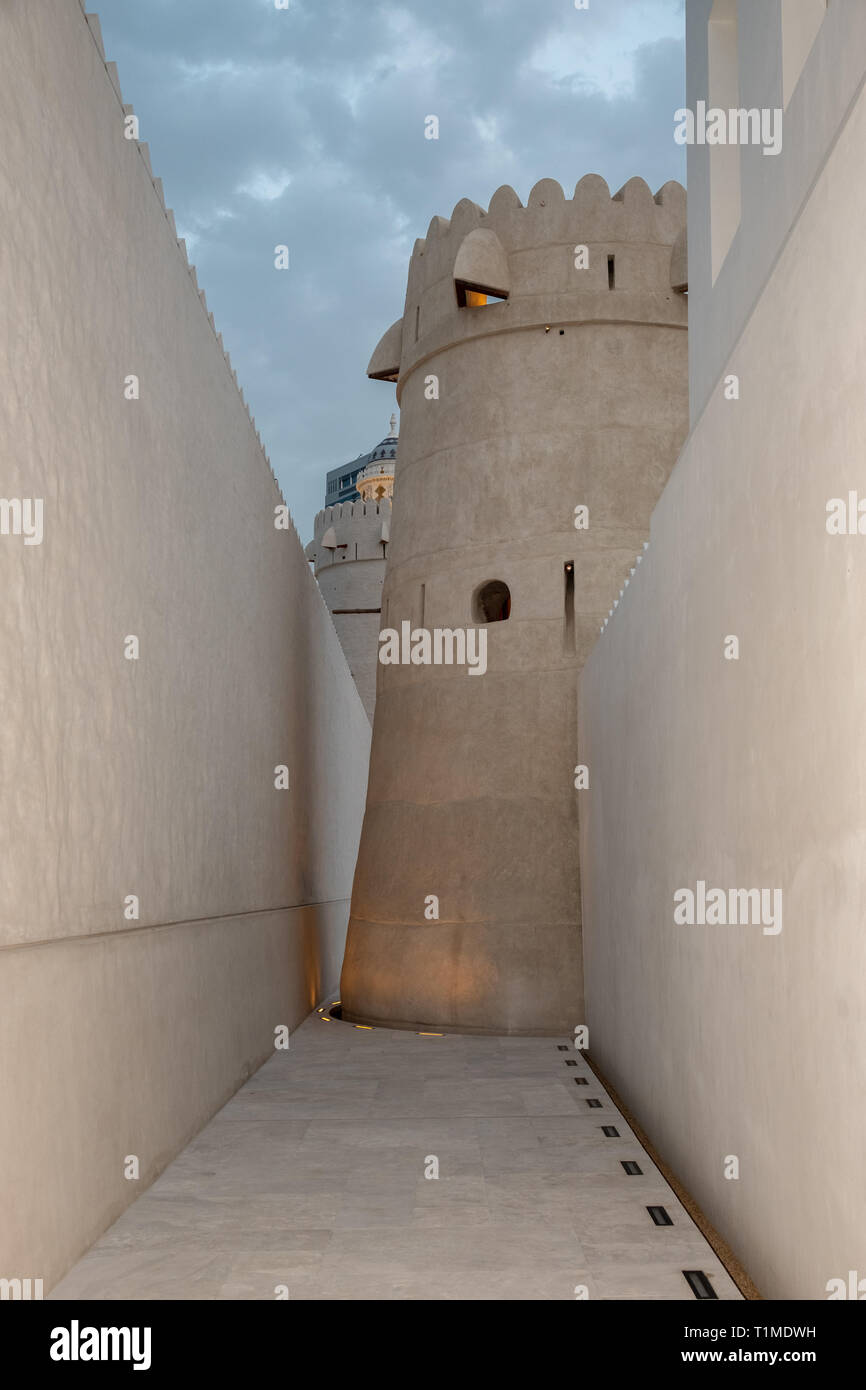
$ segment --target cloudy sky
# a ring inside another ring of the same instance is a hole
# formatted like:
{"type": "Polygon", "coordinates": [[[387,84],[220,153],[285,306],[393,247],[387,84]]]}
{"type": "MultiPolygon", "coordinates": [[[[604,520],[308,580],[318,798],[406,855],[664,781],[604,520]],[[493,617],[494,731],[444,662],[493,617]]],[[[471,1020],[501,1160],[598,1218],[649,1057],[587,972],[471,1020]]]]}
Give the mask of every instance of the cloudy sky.
{"type": "Polygon", "coordinates": [[[673,143],[673,112],[684,103],[684,0],[590,0],[589,10],[575,10],[574,0],[289,0],[289,9],[276,9],[277,0],[92,0],[102,22],[107,58],[117,60],[125,101],[134,105],[164,188],[303,539],[311,535],[313,515],[323,505],[325,472],[369,449],[384,435],[395,400],[393,386],[365,379],[366,363],[381,334],[402,311],[408,256],[435,213],[446,216],[464,195],[485,206],[498,185],[510,183],[524,201],[537,179],[554,176],[570,195],[583,173],[600,172],[614,190],[638,173],[655,189],[672,177],[685,181],[684,150],[673,143]],[[274,270],[274,246],[290,246],[290,271],[274,270]],[[439,141],[424,139],[425,116],[439,117],[439,141]]]}

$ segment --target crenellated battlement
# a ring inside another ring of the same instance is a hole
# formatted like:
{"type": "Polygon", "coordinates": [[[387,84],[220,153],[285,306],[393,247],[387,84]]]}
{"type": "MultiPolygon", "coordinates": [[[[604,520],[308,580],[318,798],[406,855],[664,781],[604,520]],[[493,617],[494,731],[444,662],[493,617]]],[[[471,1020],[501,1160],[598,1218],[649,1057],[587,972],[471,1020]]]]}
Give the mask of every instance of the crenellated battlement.
{"type": "Polygon", "coordinates": [[[433,216],[425,237],[416,241],[410,263],[404,314],[382,338],[367,369],[370,376],[395,382],[446,342],[538,324],[550,319],[565,324],[597,319],[687,322],[682,267],[685,261],[686,191],[679,183],[670,180],[654,196],[644,179],[633,177],[613,196],[604,178],[591,174],[580,179],[570,199],[556,180],[543,178],[533,186],[525,207],[512,187],[505,185],[495,192],[486,210],[465,197],[456,204],[450,218],[433,216]]]}
{"type": "MultiPolygon", "coordinates": [[[[199,287],[195,267],[189,260],[185,239],[177,237],[177,228],[173,210],[166,206],[162,180],[153,174],[148,143],[142,141],[129,141],[137,149],[174,241],[183,257],[185,266],[224,359],[229,373],[241,397],[253,430],[272,477],[274,485],[281,502],[286,502],[272,467],[248,403],[240,386],[229,353],[225,347],[221,333],[217,331],[213,313],[209,311],[204,290],[199,287]]],[[[103,37],[98,15],[86,11],[84,0],[79,0],[80,7],[125,118],[134,115],[134,106],[124,103],[117,64],[106,59],[103,37]]]]}
{"type": "Polygon", "coordinates": [[[340,562],[357,561],[379,561],[384,565],[387,545],[390,540],[392,501],[386,498],[379,501],[353,501],[323,508],[315,517],[313,538],[304,549],[305,557],[315,565],[316,574],[340,562]]]}
{"type": "Polygon", "coordinates": [[[534,185],[524,206],[512,186],[502,185],[492,196],[487,211],[466,197],[457,202],[450,217],[433,216],[425,238],[416,240],[412,261],[429,253],[435,242],[463,237],[476,227],[487,226],[497,231],[509,251],[567,240],[582,232],[584,241],[611,238],[623,241],[657,241],[671,246],[686,221],[686,191],[677,181],[669,181],[654,195],[642,177],[633,177],[614,195],[601,175],[587,174],[579,180],[569,199],[556,179],[544,178],[534,185]]]}
{"type": "Polygon", "coordinates": [[[314,531],[317,538],[330,526],[358,524],[362,519],[374,520],[376,517],[389,518],[391,513],[391,499],[384,499],[378,502],[364,502],[360,500],[335,504],[325,508],[316,514],[314,525],[314,531]]]}

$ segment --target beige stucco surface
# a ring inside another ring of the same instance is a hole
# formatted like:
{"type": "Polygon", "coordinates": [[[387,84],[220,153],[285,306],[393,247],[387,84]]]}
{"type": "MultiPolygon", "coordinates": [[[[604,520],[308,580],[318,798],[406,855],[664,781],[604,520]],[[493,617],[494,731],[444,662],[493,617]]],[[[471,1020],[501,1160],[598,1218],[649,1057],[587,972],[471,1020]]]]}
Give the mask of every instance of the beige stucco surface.
{"type": "Polygon", "coordinates": [[[150,1183],[262,1062],[275,1055],[274,1029],[281,1024],[295,1029],[339,973],[347,905],[336,903],[66,940],[0,952],[0,1024],[4,1134],[0,1159],[0,1261],[7,1277],[44,1278],[46,1291],[150,1183]],[[129,1155],[138,1158],[139,1178],[124,1177],[129,1155]]]}
{"type": "MultiPolygon", "coordinates": [[[[690,324],[702,323],[702,332],[690,334],[689,367],[692,422],[700,416],[726,360],[730,345],[745,327],[774,263],[781,243],[811,190],[834,138],[862,83],[866,35],[866,7],[861,0],[830,0],[817,30],[813,11],[820,0],[741,0],[736,7],[739,108],[783,111],[781,154],[766,157],[758,145],[742,146],[738,153],[741,199],[741,218],[715,284],[711,275],[711,158],[725,148],[694,145],[688,151],[690,273],[690,324]],[[793,46],[802,65],[800,80],[786,99],[784,80],[786,57],[793,46]]],[[[714,0],[689,0],[685,8],[687,106],[694,112],[698,100],[707,100],[709,68],[707,26],[714,0]]]]}
{"type": "Polygon", "coordinates": [[[372,723],[376,697],[378,638],[387,553],[392,515],[392,503],[389,497],[378,501],[356,500],[324,508],[315,518],[313,539],[307,545],[305,555],[314,565],[314,572],[369,719],[372,723]]]}
{"type": "Polygon", "coordinates": [[[487,626],[487,671],[471,677],[463,665],[380,665],[369,786],[341,987],[346,1017],[371,1022],[505,1033],[569,1033],[583,1018],[577,847],[577,766],[576,675],[646,536],[649,517],[687,430],[686,301],[670,285],[671,249],[685,223],[685,190],[669,183],[655,197],[642,179],[632,179],[616,197],[598,175],[583,178],[570,198],[553,179],[537,183],[524,206],[509,187],[496,192],[486,213],[465,198],[416,245],[409,271],[397,392],[402,410],[391,543],[383,595],[382,628],[465,629],[479,627],[472,596],[486,581],[505,581],[511,592],[511,617],[487,626]],[[476,309],[458,307],[453,275],[465,240],[480,229],[497,238],[508,261],[509,300],[476,309]],[[569,615],[564,567],[574,565],[574,603],[569,615]],[[574,529],[577,506],[589,507],[589,529],[574,529]],[[588,248],[589,268],[575,267],[576,245],[588,248]],[[609,288],[608,256],[616,257],[615,289],[609,288]],[[428,916],[429,897],[438,898],[438,919],[428,916]]]}
{"type": "MultiPolygon", "coordinates": [[[[866,214],[861,152],[866,148],[866,103],[860,94],[738,342],[730,349],[723,371],[740,376],[740,400],[729,401],[718,381],[653,515],[648,556],[586,664],[580,683],[580,735],[592,785],[581,801],[581,865],[590,1052],[767,1298],[824,1298],[827,1281],[863,1269],[866,1217],[863,1189],[866,987],[863,886],[866,869],[866,733],[863,719],[866,537],[827,535],[827,501],[864,488],[866,343],[862,329],[866,282],[861,233],[866,214]],[[701,879],[713,886],[782,888],[783,930],[771,937],[755,926],[675,926],[673,892],[701,879]],[[739,661],[723,659],[726,636],[739,636],[739,661]],[[739,1158],[739,1180],[724,1179],[727,1155],[739,1158]]],[[[689,331],[713,330],[703,317],[689,331]]]]}
{"type": "Polygon", "coordinates": [[[338,971],[366,778],[369,724],[295,531],[273,526],[280,494],[141,148],[124,137],[121,99],[77,0],[15,0],[0,7],[0,304],[0,442],[4,497],[44,499],[43,544],[25,547],[22,536],[0,536],[0,707],[0,856],[0,1050],[5,1114],[0,1150],[0,1276],[44,1278],[47,1287],[270,1052],[277,1024],[296,1025],[338,971]],[[136,1184],[123,1178],[124,1154],[138,1154],[143,1178],[136,1184]],[[124,399],[124,379],[139,376],[140,400],[124,399]],[[289,767],[290,790],[275,790],[275,766],[289,767]],[[123,916],[128,894],[140,899],[138,920],[123,916]],[[139,637],[139,660],[124,659],[124,642],[139,637]]]}

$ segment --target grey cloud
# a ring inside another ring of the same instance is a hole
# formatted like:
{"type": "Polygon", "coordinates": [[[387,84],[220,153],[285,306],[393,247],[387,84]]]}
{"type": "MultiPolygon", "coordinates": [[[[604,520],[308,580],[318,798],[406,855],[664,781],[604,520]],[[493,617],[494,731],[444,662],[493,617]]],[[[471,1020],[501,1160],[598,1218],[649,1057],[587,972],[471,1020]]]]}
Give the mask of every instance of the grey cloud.
{"type": "MultiPolygon", "coordinates": [[[[313,513],[322,505],[325,471],[367,449],[384,434],[394,400],[393,388],[365,381],[364,368],[378,337],[402,309],[408,254],[435,212],[446,216],[464,195],[484,205],[500,183],[511,183],[524,199],[539,177],[557,177],[569,193],[584,172],[601,172],[614,190],[636,173],[655,187],[685,175],[683,151],[672,142],[673,111],[684,102],[683,43],[668,21],[662,38],[648,32],[645,0],[593,0],[589,12],[574,12],[564,0],[446,0],[362,5],[352,0],[295,0],[289,13],[275,11],[269,0],[103,0],[99,7],[108,57],[118,62],[125,100],[134,104],[181,231],[195,238],[191,254],[302,535],[311,534],[313,513]],[[593,54],[613,62],[635,48],[635,34],[647,40],[635,52],[633,83],[612,90],[593,74],[593,54]],[[532,56],[569,38],[579,54],[589,55],[580,72],[540,72],[532,56]],[[292,269],[284,275],[273,270],[273,247],[290,245],[292,269]],[[440,141],[423,140],[423,118],[432,112],[441,118],[440,141]]],[[[656,0],[657,12],[677,16],[682,6],[656,0]]]]}

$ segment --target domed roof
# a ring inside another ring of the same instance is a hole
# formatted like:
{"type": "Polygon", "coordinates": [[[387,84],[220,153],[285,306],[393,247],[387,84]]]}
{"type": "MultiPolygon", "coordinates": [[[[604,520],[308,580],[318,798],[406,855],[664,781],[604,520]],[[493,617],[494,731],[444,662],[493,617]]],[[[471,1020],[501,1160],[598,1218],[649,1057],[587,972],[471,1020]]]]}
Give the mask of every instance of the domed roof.
{"type": "Polygon", "coordinates": [[[397,417],[393,413],[390,420],[390,428],[389,433],[371,452],[368,465],[379,460],[395,460],[398,442],[397,417]]]}

